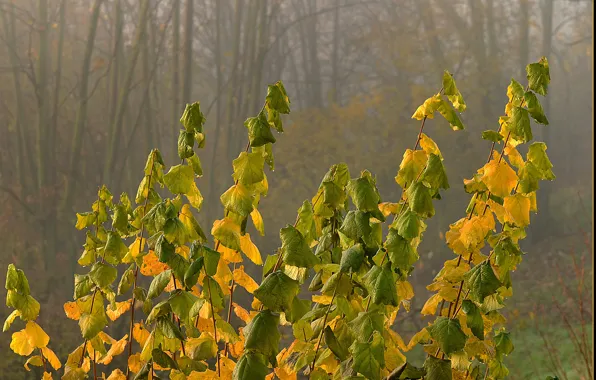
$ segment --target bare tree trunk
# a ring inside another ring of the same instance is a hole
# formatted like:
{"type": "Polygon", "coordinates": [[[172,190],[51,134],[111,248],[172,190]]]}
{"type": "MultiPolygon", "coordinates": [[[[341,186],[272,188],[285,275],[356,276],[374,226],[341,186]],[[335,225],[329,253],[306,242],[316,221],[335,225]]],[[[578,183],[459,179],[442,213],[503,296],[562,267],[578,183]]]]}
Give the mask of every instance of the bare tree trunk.
{"type": "Polygon", "coordinates": [[[140,53],[142,42],[145,37],[145,32],[149,11],[149,0],[143,0],[141,4],[140,18],[134,45],[132,50],[131,57],[120,93],[117,108],[116,116],[111,128],[105,164],[104,168],[103,181],[109,185],[111,177],[111,173],[115,165],[117,153],[122,132],[122,127],[127,108],[129,96],[136,66],[140,53]]]}
{"type": "MultiPolygon", "coordinates": [[[[62,69],[64,38],[66,26],[66,0],[61,0],[59,11],[59,35],[57,48],[56,69],[55,77],[54,100],[52,116],[52,122],[47,144],[52,149],[49,153],[49,160],[56,166],[55,146],[57,127],[58,129],[58,117],[60,101],[62,69]]],[[[50,175],[50,180],[53,184],[55,180],[55,170],[51,170],[50,175]]]]}
{"type": "Polygon", "coordinates": [[[184,60],[183,79],[183,92],[182,101],[184,105],[192,102],[191,98],[192,94],[192,72],[193,50],[193,38],[194,4],[194,0],[187,0],[185,14],[186,17],[185,22],[185,35],[183,59],[184,60]]]}
{"type": "MultiPolygon", "coordinates": [[[[180,102],[179,64],[179,60],[178,56],[180,52],[180,0],[174,0],[172,5],[173,9],[172,43],[172,67],[171,76],[172,88],[171,119],[173,136],[177,136],[179,128],[179,121],[181,109],[180,102]]],[[[172,155],[173,162],[177,161],[177,152],[174,148],[172,155]]]]}
{"type": "Polygon", "coordinates": [[[330,101],[333,103],[339,103],[339,58],[338,54],[339,50],[340,19],[339,14],[339,10],[341,5],[341,1],[338,1],[338,5],[334,10],[333,33],[333,43],[331,61],[332,70],[331,85],[331,92],[330,101]]]}
{"type": "Polygon", "coordinates": [[[529,30],[530,26],[529,21],[529,0],[520,0],[519,17],[519,33],[520,31],[519,40],[519,56],[520,70],[519,74],[520,76],[520,80],[526,76],[526,66],[529,62],[529,30]]]}
{"type": "Polygon", "coordinates": [[[49,110],[48,79],[50,68],[49,38],[48,11],[48,0],[38,0],[38,26],[37,24],[39,39],[39,54],[37,76],[37,89],[36,87],[38,106],[38,121],[36,135],[37,171],[37,182],[38,190],[41,192],[46,185],[46,179],[47,157],[46,152],[47,148],[46,137],[48,132],[49,110]]]}
{"type": "Polygon", "coordinates": [[[109,125],[113,124],[116,116],[119,87],[118,85],[119,81],[121,61],[123,60],[122,44],[123,46],[123,17],[121,0],[115,0],[113,19],[115,24],[114,33],[113,47],[110,65],[110,83],[109,116],[109,125]]]}
{"type": "Polygon", "coordinates": [[[83,133],[87,119],[87,110],[89,98],[88,89],[91,58],[93,53],[97,28],[101,5],[104,0],[96,0],[94,4],[91,19],[89,26],[87,41],[81,71],[81,79],[79,91],[79,101],[76,120],[74,128],[69,163],[69,174],[63,203],[63,207],[66,209],[72,205],[72,197],[76,189],[78,175],[77,172],[79,160],[83,142],[83,133]]]}

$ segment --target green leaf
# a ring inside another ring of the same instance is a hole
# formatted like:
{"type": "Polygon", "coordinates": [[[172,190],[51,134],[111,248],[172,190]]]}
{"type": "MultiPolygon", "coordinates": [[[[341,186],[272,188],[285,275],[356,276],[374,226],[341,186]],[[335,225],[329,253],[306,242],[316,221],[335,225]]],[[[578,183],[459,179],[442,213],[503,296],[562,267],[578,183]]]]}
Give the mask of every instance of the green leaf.
{"type": "Polygon", "coordinates": [[[247,119],[244,123],[245,126],[248,130],[249,142],[251,147],[259,147],[264,145],[268,143],[275,143],[276,140],[271,131],[270,126],[264,113],[262,112],[256,117],[252,117],[247,119]]]}
{"type": "Polygon", "coordinates": [[[194,133],[182,129],[179,134],[177,146],[178,155],[180,159],[184,159],[189,158],[195,155],[193,150],[194,142],[194,133]]]}
{"type": "Polygon", "coordinates": [[[316,233],[314,218],[314,214],[311,203],[309,201],[305,200],[302,205],[298,210],[298,223],[296,224],[296,228],[302,235],[305,239],[308,244],[315,239],[316,233]]]}
{"type": "Polygon", "coordinates": [[[390,228],[387,237],[385,244],[385,249],[394,268],[398,268],[405,272],[409,272],[411,267],[419,258],[419,257],[415,249],[408,240],[402,237],[397,230],[390,228]]]}
{"type": "Polygon", "coordinates": [[[442,351],[447,355],[462,350],[465,345],[467,337],[461,328],[459,320],[445,317],[438,317],[432,325],[426,328],[431,336],[439,345],[442,351]]]}
{"type": "Polygon", "coordinates": [[[358,316],[348,323],[351,328],[357,341],[362,342],[368,342],[375,331],[376,332],[382,333],[384,329],[384,321],[385,317],[384,314],[375,309],[371,309],[371,310],[358,313],[358,316]]]}
{"type": "Polygon", "coordinates": [[[280,271],[277,271],[267,276],[258,288],[254,292],[254,296],[262,302],[264,306],[273,311],[280,312],[285,312],[291,309],[292,302],[298,293],[300,289],[299,283],[280,271]]]}
{"type": "Polygon", "coordinates": [[[157,329],[166,337],[172,339],[178,339],[182,341],[184,340],[184,336],[182,334],[179,327],[171,320],[171,316],[167,315],[164,315],[157,318],[157,329]]]}
{"type": "Polygon", "coordinates": [[[529,147],[527,155],[527,160],[533,163],[538,169],[542,175],[541,179],[552,180],[556,178],[552,170],[553,166],[546,153],[547,147],[545,143],[541,142],[533,142],[529,147]]]}
{"type": "Polygon", "coordinates": [[[189,317],[190,311],[193,306],[199,299],[198,297],[191,292],[186,291],[178,289],[169,297],[168,301],[171,306],[173,312],[180,318],[184,321],[188,321],[189,317]]]}
{"type": "Polygon", "coordinates": [[[172,274],[172,270],[167,270],[155,276],[151,283],[147,294],[147,298],[152,299],[158,297],[162,293],[169,282],[171,278],[172,274]]]}
{"type": "Polygon", "coordinates": [[[203,287],[201,297],[211,303],[216,311],[223,309],[224,305],[224,297],[223,292],[218,282],[209,276],[205,276],[203,280],[203,287]]]}
{"type": "Polygon", "coordinates": [[[485,297],[494,294],[501,285],[492,268],[490,261],[487,260],[482,263],[469,270],[468,272],[464,274],[464,280],[470,292],[470,298],[479,303],[483,303],[485,297]]]}
{"type": "Polygon", "coordinates": [[[377,266],[373,266],[363,278],[367,284],[372,296],[372,302],[375,304],[391,305],[397,307],[399,303],[396,286],[396,279],[392,269],[391,268],[391,263],[387,262],[382,269],[377,266]]]}
{"type": "Polygon", "coordinates": [[[482,132],[482,139],[483,139],[496,143],[501,141],[505,138],[499,132],[492,130],[487,130],[482,132]]]}
{"type": "Polygon", "coordinates": [[[429,183],[432,189],[438,191],[439,188],[448,189],[449,185],[447,177],[443,163],[439,156],[431,153],[429,156],[427,165],[422,175],[422,181],[429,183]]]}
{"type": "Polygon", "coordinates": [[[76,300],[88,294],[91,290],[93,286],[93,282],[91,280],[88,275],[81,275],[75,274],[74,294],[73,298],[76,300]]]}
{"type": "Polygon", "coordinates": [[[362,342],[355,341],[350,348],[353,358],[352,368],[357,372],[362,374],[369,379],[376,380],[380,380],[380,371],[384,364],[384,341],[381,334],[379,332],[375,331],[372,336],[372,341],[362,342]]]}
{"type": "Polygon", "coordinates": [[[107,236],[107,240],[104,249],[103,256],[105,261],[113,265],[117,265],[121,263],[122,259],[128,252],[128,247],[124,243],[121,238],[117,233],[112,231],[108,231],[107,236]]]}
{"type": "Polygon", "coordinates": [[[366,239],[371,235],[372,229],[370,225],[370,218],[369,214],[358,210],[350,210],[346,215],[339,230],[343,234],[349,238],[355,241],[359,241],[361,239],[366,239]]]}
{"type": "Polygon", "coordinates": [[[243,330],[245,338],[245,345],[244,347],[246,351],[254,350],[261,353],[275,366],[277,362],[275,358],[279,350],[279,344],[281,336],[277,328],[279,321],[279,316],[275,315],[269,310],[263,310],[257,314],[247,326],[243,330]]]}
{"type": "Polygon", "coordinates": [[[102,313],[98,314],[91,314],[83,313],[80,318],[79,325],[81,329],[82,335],[84,339],[91,339],[97,335],[107,324],[107,320],[106,315],[102,313]]]}
{"type": "Polygon", "coordinates": [[[304,268],[310,268],[319,263],[319,259],[313,254],[302,234],[295,228],[293,226],[287,225],[286,227],[280,230],[280,236],[282,243],[281,251],[284,263],[294,266],[304,268]]]}
{"type": "Polygon", "coordinates": [[[213,227],[211,233],[215,239],[219,241],[226,247],[236,251],[241,251],[240,240],[240,227],[233,221],[228,217],[221,220],[214,222],[213,227]]]}
{"type": "Polygon", "coordinates": [[[348,273],[353,272],[357,272],[360,268],[364,261],[365,257],[365,253],[364,249],[361,244],[357,244],[352,246],[343,252],[341,257],[340,266],[340,271],[348,273]]]}
{"type": "Polygon", "coordinates": [[[191,358],[195,360],[207,360],[212,358],[217,355],[217,344],[212,336],[204,333],[198,338],[192,339],[189,343],[192,348],[189,353],[191,358]]]}
{"type": "Polygon", "coordinates": [[[15,267],[14,264],[9,264],[7,271],[7,275],[5,285],[5,289],[10,290],[16,291],[24,295],[30,294],[30,290],[28,281],[23,271],[15,267]]]}
{"type": "Polygon", "coordinates": [[[349,276],[343,276],[343,272],[336,272],[328,279],[321,290],[321,293],[325,295],[331,295],[335,293],[342,296],[347,296],[351,293],[352,287],[352,283],[349,276]]]}
{"type": "Polygon", "coordinates": [[[269,373],[269,369],[267,366],[265,356],[257,352],[244,352],[236,364],[232,376],[232,380],[264,380],[269,373]]]}
{"type": "Polygon", "coordinates": [[[174,369],[178,369],[178,366],[176,362],[162,350],[158,348],[154,348],[152,351],[151,356],[154,362],[160,366],[161,367],[167,369],[169,368],[174,369]]]}
{"type": "Polygon", "coordinates": [[[40,304],[30,295],[22,295],[12,290],[8,290],[7,294],[6,303],[7,307],[12,307],[19,311],[21,316],[21,319],[25,321],[30,321],[34,320],[38,317],[40,309],[40,304]]]}
{"type": "Polygon", "coordinates": [[[412,211],[425,218],[429,218],[433,216],[435,212],[434,207],[432,203],[432,197],[429,188],[424,185],[423,182],[417,182],[407,188],[407,198],[409,206],[412,211]]]}
{"type": "Polygon", "coordinates": [[[165,184],[170,191],[175,194],[187,194],[191,192],[194,181],[194,174],[193,169],[189,166],[180,164],[170,168],[168,172],[164,177],[165,184]]]}
{"type": "Polygon", "coordinates": [[[341,207],[345,202],[346,194],[344,190],[338,185],[333,181],[326,181],[322,183],[323,191],[323,203],[328,206],[332,209],[337,209],[341,207]]]}
{"type": "Polygon", "coordinates": [[[360,178],[351,180],[346,187],[347,193],[348,193],[357,209],[364,212],[369,212],[374,210],[378,210],[378,205],[380,198],[370,175],[363,174],[360,178]]]}
{"type": "Polygon", "coordinates": [[[157,304],[153,307],[148,315],[146,320],[146,324],[150,324],[152,323],[159,318],[164,316],[168,316],[171,312],[171,308],[170,304],[166,301],[162,301],[157,304]]]}
{"type": "Polygon", "coordinates": [[[325,326],[324,333],[325,343],[330,350],[342,361],[346,359],[348,355],[348,350],[344,347],[341,344],[336,337],[332,329],[328,326],[325,326]]]}
{"type": "Polygon", "coordinates": [[[542,174],[540,170],[530,161],[526,161],[523,167],[518,171],[519,181],[519,191],[526,194],[533,192],[539,189],[539,182],[542,178],[542,174]]]}
{"type": "Polygon", "coordinates": [[[450,125],[453,130],[461,130],[465,129],[465,128],[459,117],[455,111],[450,104],[446,102],[442,97],[437,109],[442,116],[448,121],[450,125]]]}
{"type": "Polygon", "coordinates": [[[527,110],[521,107],[513,107],[511,110],[511,114],[507,122],[507,130],[511,133],[511,137],[517,140],[524,142],[528,142],[533,138],[529,116],[529,114],[527,110]]]}
{"type": "Polygon", "coordinates": [[[123,274],[118,285],[117,292],[118,295],[122,295],[126,293],[132,286],[134,282],[134,264],[131,264],[131,265],[123,274]]]}
{"type": "Polygon", "coordinates": [[[488,365],[491,377],[495,379],[501,379],[505,378],[509,375],[509,371],[508,369],[501,360],[497,358],[490,361],[488,365]]]}
{"type": "Polygon", "coordinates": [[[90,271],[89,275],[91,279],[95,284],[101,288],[105,288],[109,286],[116,279],[118,274],[117,269],[107,264],[96,262],[92,267],[90,271]]]}
{"type": "Polygon", "coordinates": [[[546,95],[548,90],[548,86],[550,82],[550,78],[549,65],[547,60],[544,56],[538,62],[527,65],[526,70],[529,88],[534,91],[544,96],[546,95]]]}
{"type": "Polygon", "coordinates": [[[295,296],[292,302],[291,309],[285,313],[286,318],[289,322],[294,323],[301,319],[307,312],[311,310],[312,302],[308,299],[302,300],[295,296]]]}
{"type": "Polygon", "coordinates": [[[285,114],[290,114],[290,101],[288,97],[284,87],[281,81],[277,81],[274,85],[269,85],[266,100],[268,107],[280,113],[285,114]]]}
{"type": "Polygon", "coordinates": [[[466,315],[466,322],[467,326],[471,329],[473,334],[480,340],[484,340],[484,322],[481,314],[479,309],[474,302],[465,299],[462,303],[462,310],[466,315]]]}
{"type": "Polygon", "coordinates": [[[418,215],[412,211],[408,208],[407,210],[400,215],[396,222],[396,229],[398,234],[405,239],[410,240],[416,238],[420,235],[421,231],[421,221],[418,215]]]}
{"type": "Polygon", "coordinates": [[[510,333],[502,331],[495,335],[494,339],[497,355],[498,356],[511,354],[513,352],[514,348],[513,344],[511,340],[510,333]]]}
{"type": "Polygon", "coordinates": [[[202,133],[204,124],[206,119],[200,109],[200,102],[196,102],[191,104],[187,104],[184,111],[180,121],[188,132],[197,132],[202,133]]]}
{"type": "Polygon", "coordinates": [[[234,171],[233,176],[234,180],[239,182],[246,186],[261,182],[264,178],[264,171],[263,171],[265,159],[262,153],[258,152],[249,153],[247,152],[242,152],[233,162],[234,171]]]}
{"type": "Polygon", "coordinates": [[[197,282],[200,275],[200,270],[202,269],[204,262],[204,257],[200,257],[193,261],[188,268],[185,273],[184,278],[184,282],[185,286],[189,289],[193,287],[197,282]]]}
{"type": "Polygon", "coordinates": [[[452,104],[455,109],[460,112],[464,112],[466,108],[466,105],[462,96],[457,87],[454,79],[452,75],[446,70],[443,75],[442,85],[444,93],[452,104]]]}
{"type": "Polygon", "coordinates": [[[544,125],[548,125],[549,123],[547,118],[544,113],[543,107],[534,93],[529,91],[524,94],[524,96],[526,107],[532,118],[537,122],[544,125]]]}
{"type": "Polygon", "coordinates": [[[128,234],[128,214],[125,206],[121,205],[114,205],[114,212],[112,216],[112,227],[117,230],[124,234],[128,234]]]}
{"type": "Polygon", "coordinates": [[[203,175],[203,171],[201,162],[199,157],[195,154],[194,154],[188,158],[187,157],[187,161],[196,176],[200,177],[203,175]]]}
{"type": "Polygon", "coordinates": [[[426,371],[426,376],[425,374],[424,379],[429,380],[451,380],[452,376],[451,361],[447,359],[440,359],[430,355],[428,355],[425,361],[423,366],[426,371]]]}
{"type": "Polygon", "coordinates": [[[521,100],[523,99],[525,91],[522,85],[517,81],[513,78],[512,78],[510,83],[507,89],[507,95],[509,100],[513,105],[518,106],[521,104],[521,100]]]}
{"type": "Polygon", "coordinates": [[[163,234],[156,240],[155,246],[155,252],[160,262],[167,263],[175,254],[176,256],[175,250],[175,246],[168,241],[163,234]]]}
{"type": "Polygon", "coordinates": [[[225,208],[243,217],[247,217],[253,210],[253,201],[254,197],[246,186],[239,182],[229,188],[226,192],[221,195],[220,199],[225,208]]]}
{"type": "Polygon", "coordinates": [[[215,251],[207,247],[203,246],[203,252],[205,272],[210,276],[215,276],[220,258],[221,254],[217,251],[215,251]]]}

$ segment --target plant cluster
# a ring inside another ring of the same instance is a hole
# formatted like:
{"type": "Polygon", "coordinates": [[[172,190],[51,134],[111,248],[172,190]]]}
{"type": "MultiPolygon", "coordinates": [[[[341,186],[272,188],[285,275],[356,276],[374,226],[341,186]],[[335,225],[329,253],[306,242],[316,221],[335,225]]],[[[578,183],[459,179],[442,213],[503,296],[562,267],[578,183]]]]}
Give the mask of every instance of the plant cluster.
{"type": "MultiPolygon", "coordinates": [[[[532,143],[524,160],[517,147],[532,140],[531,118],[542,125],[548,123],[536,94],[545,96],[550,79],[546,58],[527,66],[527,88],[512,79],[507,91],[508,101],[497,131],[483,131],[482,137],[492,143],[488,162],[463,184],[472,197],[465,217],[451,225],[445,240],[457,257],[447,261],[428,289],[434,292],[421,311],[437,317],[406,344],[393,327],[398,312],[409,312],[414,290],[408,279],[419,257],[417,249],[426,227],[425,220],[436,214],[433,204],[449,186],[443,159],[439,146],[423,132],[426,121],[440,113],[455,131],[465,128],[458,115],[467,106],[451,74],[444,72],[441,90],[418,107],[412,118],[422,121],[414,147],[405,151],[395,180],[402,189],[402,197],[395,202],[382,201],[373,175],[367,170],[352,178],[346,164],[332,165],[313,198],[302,203],[295,222],[280,230],[281,247],[263,260],[247,229],[249,222],[263,236],[263,220],[257,207],[269,189],[264,165],[274,168],[272,147],[276,140],[271,129],[283,132],[281,115],[290,113],[290,101],[281,82],[269,86],[265,102],[259,114],[246,120],[249,144],[233,162],[233,184],[220,198],[226,214],[211,227],[212,244],[195,218],[193,210],[200,211],[203,199],[194,179],[203,174],[196,148],[204,147],[204,117],[197,102],[186,107],[178,140],[179,163],[167,170],[159,150],[150,153],[133,203],[125,192],[116,200],[106,187],[100,188],[90,211],[77,214],[76,228],[86,230],[86,240],[78,264],[89,269],[87,274],[75,275],[74,301],[64,304],[65,315],[79,322],[83,341],[66,359],[62,379],[98,378],[97,369],[122,353],[127,356],[127,368],[113,370],[107,379],[149,379],[167,376],[172,379],[295,379],[300,372],[312,379],[452,379],[503,378],[508,374],[502,358],[512,352],[513,345],[500,310],[512,290],[510,273],[521,261],[523,253],[518,246],[530,221],[530,211],[536,211],[536,193],[539,181],[554,179],[544,143],[532,143]],[[106,325],[119,318],[129,318],[130,332],[117,340],[104,332],[106,325]],[[428,355],[421,369],[409,363],[403,354],[421,343],[428,355]],[[243,255],[255,264],[264,266],[260,284],[244,272],[243,255]],[[238,286],[254,296],[250,311],[233,300],[238,286]],[[295,340],[280,350],[280,326],[291,328],[295,340]],[[245,325],[237,330],[232,325],[233,315],[245,325]],[[147,288],[142,286],[141,276],[152,278],[147,288]],[[309,298],[300,296],[308,280],[309,298]],[[166,198],[164,187],[173,195],[166,198]]],[[[25,329],[13,334],[11,347],[15,353],[29,357],[26,365],[44,366],[44,379],[53,378],[47,363],[57,370],[62,364],[48,347],[49,338],[36,322],[40,305],[31,297],[25,274],[11,265],[6,279],[7,305],[15,309],[4,324],[5,332],[17,316],[26,321],[25,329]]]]}

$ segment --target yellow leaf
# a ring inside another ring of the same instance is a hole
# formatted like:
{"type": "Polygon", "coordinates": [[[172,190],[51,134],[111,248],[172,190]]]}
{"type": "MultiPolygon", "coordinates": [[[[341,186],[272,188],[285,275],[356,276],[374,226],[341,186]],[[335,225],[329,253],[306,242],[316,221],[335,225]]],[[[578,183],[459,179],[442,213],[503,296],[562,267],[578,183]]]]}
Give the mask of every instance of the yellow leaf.
{"type": "Polygon", "coordinates": [[[385,364],[386,368],[390,371],[392,371],[406,362],[406,357],[395,347],[387,347],[384,352],[385,364]]]}
{"type": "Polygon", "coordinates": [[[26,362],[24,364],[24,368],[28,371],[29,371],[32,369],[28,366],[31,365],[39,367],[40,367],[44,364],[43,363],[41,356],[37,355],[36,355],[28,358],[26,362]]]}
{"type": "Polygon", "coordinates": [[[23,356],[27,356],[31,354],[34,348],[29,341],[28,335],[24,329],[19,331],[12,334],[12,339],[10,344],[10,348],[17,354],[23,356]]]}
{"type": "Polygon", "coordinates": [[[61,366],[59,359],[53,350],[52,350],[47,347],[42,347],[41,350],[43,355],[48,361],[52,367],[56,370],[57,370],[62,367],[61,366]]]}
{"type": "Polygon", "coordinates": [[[440,104],[440,94],[433,95],[433,97],[426,99],[424,103],[418,107],[412,117],[414,119],[421,120],[426,117],[430,119],[434,119],[434,113],[437,109],[440,104]]]}
{"type": "Polygon", "coordinates": [[[195,181],[192,181],[190,191],[187,193],[185,195],[191,205],[199,211],[201,207],[203,202],[203,197],[200,191],[196,185],[195,181]]]}
{"type": "Polygon", "coordinates": [[[255,227],[261,236],[264,236],[265,232],[264,231],[264,226],[263,219],[259,211],[258,211],[255,207],[251,213],[250,212],[251,219],[255,227]]]}
{"type": "Polygon", "coordinates": [[[229,263],[240,263],[243,261],[242,257],[238,251],[226,247],[222,244],[219,244],[218,248],[217,246],[217,251],[221,253],[221,255],[222,259],[229,263]]]}
{"type": "Polygon", "coordinates": [[[281,380],[297,380],[297,375],[296,373],[292,371],[288,371],[284,368],[275,367],[274,371],[275,375],[281,380]]]}
{"type": "Polygon", "coordinates": [[[399,281],[397,284],[397,292],[400,299],[404,300],[408,300],[414,297],[414,293],[412,285],[407,281],[399,281]]]}
{"type": "Polygon", "coordinates": [[[387,342],[392,342],[394,346],[400,349],[401,350],[407,350],[407,347],[404,342],[402,338],[398,333],[391,329],[386,329],[384,333],[385,336],[386,334],[385,340],[386,338],[387,342]]]}
{"type": "Polygon", "coordinates": [[[397,214],[399,205],[398,203],[384,202],[378,204],[378,207],[382,214],[386,217],[390,214],[397,214]]]}
{"type": "Polygon", "coordinates": [[[25,331],[29,340],[29,342],[33,347],[38,348],[46,347],[49,342],[50,338],[49,337],[38,324],[30,320],[25,327],[25,331]]]}
{"type": "Polygon", "coordinates": [[[98,335],[103,342],[110,345],[114,344],[116,341],[116,340],[103,331],[100,331],[100,333],[98,335]]]}
{"type": "Polygon", "coordinates": [[[499,163],[497,159],[493,159],[483,167],[484,171],[483,172],[482,181],[484,182],[491,193],[499,197],[503,198],[509,195],[517,183],[518,178],[514,170],[503,160],[499,163]]]}
{"type": "Polygon", "coordinates": [[[222,356],[220,357],[221,377],[223,379],[231,379],[236,363],[226,356],[222,356]]]}
{"type": "Polygon", "coordinates": [[[142,348],[145,344],[150,335],[150,333],[144,326],[139,323],[135,323],[134,327],[133,328],[133,339],[137,342],[138,342],[142,348]]]}
{"type": "Polygon", "coordinates": [[[166,264],[159,262],[159,260],[153,251],[150,251],[147,255],[143,256],[143,262],[140,269],[141,273],[145,276],[155,276],[159,274],[168,269],[168,267],[166,264]]]}
{"type": "Polygon", "coordinates": [[[434,154],[438,156],[442,159],[443,158],[441,153],[436,143],[424,133],[422,133],[420,137],[420,145],[422,149],[430,155],[430,154],[434,154]]]}
{"type": "Polygon", "coordinates": [[[131,255],[131,256],[135,258],[140,256],[143,252],[147,239],[145,238],[140,237],[136,237],[135,241],[129,246],[129,251],[131,255]]]}
{"type": "Polygon", "coordinates": [[[107,365],[108,364],[112,361],[114,356],[121,354],[124,350],[127,344],[128,333],[122,339],[118,341],[113,344],[112,345],[108,351],[104,356],[99,363],[107,365]]]}
{"type": "Polygon", "coordinates": [[[51,374],[52,373],[46,372],[44,372],[42,378],[42,380],[52,380],[53,378],[51,374]]]}
{"type": "Polygon", "coordinates": [[[74,320],[79,320],[79,319],[81,315],[81,311],[76,301],[74,302],[68,302],[64,304],[64,311],[67,317],[74,320]]]}
{"type": "Polygon", "coordinates": [[[469,219],[467,217],[460,230],[460,239],[463,243],[466,248],[475,248],[479,243],[483,242],[485,237],[488,232],[479,221],[481,217],[477,216],[473,216],[473,217],[469,219]]]}
{"type": "Polygon", "coordinates": [[[238,284],[244,288],[250,293],[252,294],[259,286],[254,279],[251,278],[244,270],[244,266],[240,266],[240,267],[234,270],[233,275],[234,281],[238,284]]]}
{"type": "Polygon", "coordinates": [[[517,226],[521,227],[525,227],[530,224],[530,220],[529,211],[530,213],[531,202],[529,198],[520,193],[515,194],[515,195],[505,198],[503,206],[508,211],[511,216],[512,220],[517,226]]]}
{"type": "Polygon", "coordinates": [[[247,323],[252,319],[250,315],[247,310],[243,308],[239,305],[237,303],[233,303],[233,309],[236,316],[244,322],[247,323]]]}
{"type": "Polygon", "coordinates": [[[130,309],[131,305],[131,300],[125,300],[127,301],[117,302],[115,304],[116,309],[114,309],[110,306],[107,307],[106,313],[108,317],[109,317],[111,321],[115,321],[117,319],[123,314],[130,309]]]}
{"type": "Polygon", "coordinates": [[[258,265],[262,265],[263,264],[260,252],[256,245],[252,241],[249,233],[245,233],[247,234],[240,236],[240,246],[243,253],[254,263],[258,265]]]}
{"type": "Polygon", "coordinates": [[[522,157],[515,147],[510,146],[506,146],[504,150],[504,153],[508,156],[510,164],[519,169],[524,166],[524,161],[522,157]]]}
{"type": "Polygon", "coordinates": [[[442,300],[442,299],[439,294],[435,294],[429,298],[424,305],[421,311],[422,316],[423,315],[433,315],[435,314],[439,304],[442,300]]]}
{"type": "Polygon", "coordinates": [[[530,211],[537,212],[537,201],[536,192],[534,192],[527,194],[530,200],[530,211]]]}
{"type": "Polygon", "coordinates": [[[3,332],[5,332],[9,329],[11,325],[17,317],[21,315],[19,311],[20,310],[14,310],[6,319],[3,328],[3,332]]]}
{"type": "Polygon", "coordinates": [[[218,376],[217,372],[216,372],[212,370],[208,369],[205,371],[201,372],[193,371],[187,376],[187,380],[219,380],[221,376],[218,376]]]}
{"type": "Polygon", "coordinates": [[[108,380],[126,380],[126,375],[119,369],[115,369],[109,376],[107,379],[108,380]]]}
{"type": "Polygon", "coordinates": [[[415,347],[419,342],[427,341],[430,340],[430,335],[426,328],[423,328],[422,330],[417,333],[413,336],[408,344],[407,349],[408,351],[415,347]]]}
{"type": "Polygon", "coordinates": [[[140,360],[140,353],[135,353],[128,358],[128,368],[134,373],[138,373],[143,365],[145,363],[140,360]]]}
{"type": "Polygon", "coordinates": [[[395,178],[396,182],[403,188],[405,188],[415,181],[426,165],[428,156],[426,152],[422,150],[415,150],[407,149],[404,154],[397,176],[395,178]]]}
{"type": "Polygon", "coordinates": [[[330,295],[313,295],[312,297],[312,301],[323,305],[329,305],[331,302],[332,296],[330,295]]]}
{"type": "Polygon", "coordinates": [[[187,260],[189,259],[190,255],[190,249],[188,246],[184,245],[182,246],[176,247],[175,252],[179,255],[183,257],[187,260]]]}

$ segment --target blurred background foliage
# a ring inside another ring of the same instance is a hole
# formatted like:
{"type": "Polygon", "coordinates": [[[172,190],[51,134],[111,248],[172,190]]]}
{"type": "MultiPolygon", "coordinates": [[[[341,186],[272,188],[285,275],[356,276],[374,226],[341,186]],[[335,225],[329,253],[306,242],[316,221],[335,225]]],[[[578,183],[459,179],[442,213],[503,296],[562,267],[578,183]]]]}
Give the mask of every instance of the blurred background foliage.
{"type": "MultiPolygon", "coordinates": [[[[462,119],[468,129],[454,134],[444,120],[431,120],[426,127],[443,152],[451,185],[427,230],[413,284],[417,287],[411,315],[399,317],[403,335],[426,323],[416,313],[426,298],[424,288],[450,254],[442,237],[449,224],[462,216],[469,199],[461,183],[485,162],[490,143],[480,139],[481,130],[496,129],[506,101],[506,88],[511,78],[524,79],[526,65],[543,55],[549,58],[552,81],[549,97],[543,102],[550,126],[536,128],[535,139],[547,142],[557,181],[542,184],[538,215],[523,249],[529,254],[513,280],[520,285],[510,305],[510,327],[516,330],[518,348],[511,358],[512,378],[524,379],[555,372],[565,379],[589,378],[580,358],[592,352],[578,351],[573,329],[592,329],[591,259],[593,102],[593,1],[553,0],[43,0],[0,0],[0,269],[13,262],[30,277],[32,290],[42,303],[41,321],[62,357],[78,342],[78,328],[63,315],[62,304],[72,296],[75,265],[85,236],[74,229],[76,211],[87,210],[102,182],[114,193],[135,194],[144,162],[151,148],[158,147],[170,165],[175,162],[179,118],[185,104],[199,100],[206,117],[207,145],[201,156],[205,174],[197,183],[206,200],[198,219],[206,230],[224,212],[218,197],[232,182],[231,161],[247,142],[243,119],[258,112],[267,84],[282,79],[292,102],[292,113],[275,147],[275,171],[268,175],[270,190],[260,209],[266,225],[266,238],[254,238],[263,254],[271,254],[280,245],[277,230],[293,220],[302,201],[313,196],[324,172],[334,163],[347,162],[353,177],[367,167],[376,177],[383,201],[396,201],[400,195],[394,180],[403,152],[415,139],[419,124],[410,118],[417,106],[438,90],[443,69],[453,73],[469,107],[462,119]],[[569,324],[557,314],[556,299],[569,314],[569,324]],[[583,272],[573,266],[570,250],[582,264],[583,272]],[[543,338],[547,324],[547,337],[556,343],[553,349],[543,338]],[[568,303],[581,298],[583,310],[568,303]],[[563,292],[565,283],[577,292],[563,292]],[[585,289],[578,297],[579,282],[585,289]]],[[[20,357],[10,354],[8,333],[0,342],[0,372],[9,379],[25,378],[20,357]]],[[[124,335],[124,327],[115,324],[113,335],[124,335]]],[[[8,316],[8,309],[0,308],[0,319],[8,316]]]]}

